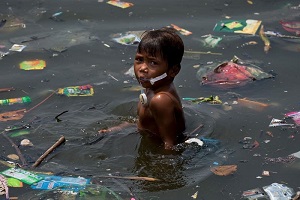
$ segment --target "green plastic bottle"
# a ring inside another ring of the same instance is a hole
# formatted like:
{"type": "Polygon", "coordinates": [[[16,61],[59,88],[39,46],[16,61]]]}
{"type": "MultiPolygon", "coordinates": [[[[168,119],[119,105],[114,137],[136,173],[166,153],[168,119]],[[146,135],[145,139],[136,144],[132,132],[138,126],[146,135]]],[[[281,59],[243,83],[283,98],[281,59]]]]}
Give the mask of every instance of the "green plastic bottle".
{"type": "Polygon", "coordinates": [[[30,97],[28,96],[23,96],[25,97],[16,98],[6,99],[0,100],[0,105],[11,105],[17,103],[30,103],[31,101],[30,97]]]}

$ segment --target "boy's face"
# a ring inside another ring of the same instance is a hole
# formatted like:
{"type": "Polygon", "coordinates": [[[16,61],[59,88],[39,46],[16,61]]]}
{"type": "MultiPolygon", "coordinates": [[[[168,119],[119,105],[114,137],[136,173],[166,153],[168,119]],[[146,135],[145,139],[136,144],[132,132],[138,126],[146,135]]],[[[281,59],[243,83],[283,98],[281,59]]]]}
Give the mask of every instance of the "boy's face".
{"type": "Polygon", "coordinates": [[[157,77],[165,73],[168,73],[168,65],[167,61],[162,59],[162,57],[158,54],[154,57],[143,52],[141,53],[136,53],[134,64],[134,69],[135,75],[140,84],[145,88],[148,88],[152,86],[149,79],[157,77]]]}

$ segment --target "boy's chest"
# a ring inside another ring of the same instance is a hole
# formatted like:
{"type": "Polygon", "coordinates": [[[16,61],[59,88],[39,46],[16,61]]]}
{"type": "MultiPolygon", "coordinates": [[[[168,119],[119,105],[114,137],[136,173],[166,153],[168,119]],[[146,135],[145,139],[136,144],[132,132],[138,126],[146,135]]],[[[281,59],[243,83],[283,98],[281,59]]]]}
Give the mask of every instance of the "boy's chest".
{"type": "Polygon", "coordinates": [[[138,109],[139,122],[138,121],[139,128],[144,129],[146,129],[154,133],[158,133],[158,128],[154,118],[149,107],[140,105],[138,109]]]}

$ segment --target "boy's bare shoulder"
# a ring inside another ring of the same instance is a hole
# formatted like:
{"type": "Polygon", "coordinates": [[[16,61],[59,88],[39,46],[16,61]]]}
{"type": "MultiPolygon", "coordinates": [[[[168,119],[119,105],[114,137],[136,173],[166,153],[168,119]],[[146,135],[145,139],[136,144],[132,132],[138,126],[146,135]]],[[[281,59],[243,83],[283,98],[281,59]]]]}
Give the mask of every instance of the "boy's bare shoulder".
{"type": "Polygon", "coordinates": [[[160,92],[156,94],[155,94],[151,100],[150,103],[150,107],[159,109],[163,109],[163,110],[174,106],[178,103],[179,103],[177,99],[176,99],[172,93],[168,92],[160,92]]]}

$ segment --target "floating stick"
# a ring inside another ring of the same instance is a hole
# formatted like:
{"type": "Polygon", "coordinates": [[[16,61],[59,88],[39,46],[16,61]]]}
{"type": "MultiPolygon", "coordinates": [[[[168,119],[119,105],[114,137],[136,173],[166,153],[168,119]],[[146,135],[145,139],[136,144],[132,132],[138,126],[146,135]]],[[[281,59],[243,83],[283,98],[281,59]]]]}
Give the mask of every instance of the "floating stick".
{"type": "Polygon", "coordinates": [[[183,51],[186,53],[199,54],[214,55],[222,55],[222,53],[215,53],[208,51],[208,52],[194,51],[183,51]]]}
{"type": "Polygon", "coordinates": [[[65,138],[64,136],[60,136],[62,137],[53,145],[41,156],[38,159],[32,166],[34,168],[38,166],[52,151],[63,143],[65,142],[65,138]]]}
{"type": "Polygon", "coordinates": [[[11,88],[0,88],[0,92],[3,92],[15,90],[13,87],[9,87],[11,88]]]}
{"type": "Polygon", "coordinates": [[[159,179],[149,177],[145,177],[131,176],[99,176],[97,177],[107,178],[111,178],[124,179],[137,180],[152,181],[159,181],[159,179]]]}
{"type": "Polygon", "coordinates": [[[15,149],[22,163],[22,166],[26,166],[27,164],[26,160],[25,159],[17,145],[8,137],[4,131],[3,130],[2,134],[11,144],[15,149]]]}

